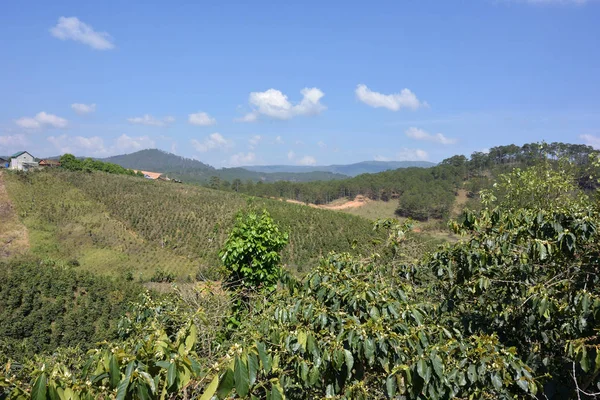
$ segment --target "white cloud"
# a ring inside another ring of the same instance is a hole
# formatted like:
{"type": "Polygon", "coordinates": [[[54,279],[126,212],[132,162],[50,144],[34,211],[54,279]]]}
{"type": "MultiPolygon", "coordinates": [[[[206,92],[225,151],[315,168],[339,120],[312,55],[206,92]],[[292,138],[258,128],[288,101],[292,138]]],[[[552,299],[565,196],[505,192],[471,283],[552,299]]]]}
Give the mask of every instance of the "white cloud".
{"type": "Polygon", "coordinates": [[[596,149],[600,149],[600,137],[598,137],[588,134],[583,134],[578,137],[583,140],[584,140],[585,144],[593,147],[596,149]]]}
{"type": "Polygon", "coordinates": [[[105,32],[97,32],[90,26],[81,21],[76,17],[60,17],[56,26],[50,29],[51,34],[55,37],[62,40],[73,40],[88,45],[93,48],[99,50],[109,50],[115,47],[109,34],[105,32]]]}
{"type": "Polygon", "coordinates": [[[31,129],[35,129],[45,127],[64,128],[68,125],[68,121],[65,119],[52,114],[49,114],[45,112],[39,112],[34,118],[28,117],[24,117],[19,119],[15,121],[17,125],[23,128],[31,129]]]}
{"type": "Polygon", "coordinates": [[[255,148],[262,139],[262,136],[258,135],[253,135],[249,140],[249,149],[252,150],[255,148]]]}
{"type": "Polygon", "coordinates": [[[247,152],[249,153],[238,153],[231,156],[229,160],[230,165],[236,166],[243,165],[247,165],[254,162],[256,158],[255,153],[251,152],[247,152]]]}
{"type": "Polygon", "coordinates": [[[115,144],[114,149],[120,152],[127,152],[150,148],[155,148],[155,142],[149,136],[130,137],[124,134],[117,138],[115,144]]]}
{"type": "MultiPolygon", "coordinates": [[[[0,146],[5,147],[23,146],[28,144],[28,142],[24,134],[16,134],[12,135],[0,136],[0,146]]],[[[5,156],[8,154],[0,154],[5,156]]]]}
{"type": "Polygon", "coordinates": [[[242,117],[234,119],[235,122],[255,122],[258,118],[258,114],[254,112],[249,112],[251,113],[248,113],[242,117]]]}
{"type": "Polygon", "coordinates": [[[197,113],[189,114],[189,120],[188,118],[189,123],[193,125],[204,126],[208,126],[216,124],[216,119],[215,119],[208,114],[204,112],[199,112],[197,113]]]}
{"type": "Polygon", "coordinates": [[[79,136],[69,136],[65,134],[58,136],[51,136],[46,139],[62,154],[71,153],[80,156],[107,156],[111,154],[120,154],[137,151],[142,149],[155,147],[155,143],[149,136],[131,137],[124,134],[115,139],[110,147],[105,144],[104,139],[98,136],[87,137],[79,136]]]}
{"type": "Polygon", "coordinates": [[[52,135],[46,139],[51,143],[62,153],[70,153],[78,155],[85,155],[92,156],[107,155],[108,151],[105,146],[102,138],[97,136],[91,137],[83,137],[81,136],[71,137],[64,134],[56,137],[52,135]]]}
{"type": "Polygon", "coordinates": [[[288,160],[293,160],[295,157],[295,152],[291,150],[287,153],[287,156],[288,160]]]}
{"type": "Polygon", "coordinates": [[[375,161],[389,161],[391,160],[387,157],[379,155],[376,155],[374,158],[375,161]]]}
{"type": "Polygon", "coordinates": [[[326,148],[327,146],[323,141],[319,141],[318,143],[317,141],[317,145],[322,149],[326,148]]]}
{"type": "Polygon", "coordinates": [[[403,161],[422,161],[428,159],[428,153],[421,149],[417,149],[401,148],[397,156],[398,160],[403,161]]]}
{"type": "Polygon", "coordinates": [[[275,143],[278,144],[284,144],[284,141],[281,136],[277,136],[275,139],[275,143]]]}
{"type": "Polygon", "coordinates": [[[426,107],[427,103],[419,101],[415,94],[408,89],[402,89],[400,93],[388,94],[388,95],[372,91],[365,84],[359,84],[355,91],[357,98],[362,102],[372,107],[378,108],[383,107],[396,112],[402,108],[408,108],[414,110],[422,107],[426,107]]]}
{"type": "Polygon", "coordinates": [[[254,122],[261,115],[277,119],[285,120],[296,116],[307,115],[315,115],[327,109],[320,101],[325,94],[318,88],[305,88],[300,92],[303,96],[302,100],[298,103],[294,105],[289,101],[287,96],[278,90],[272,88],[262,92],[252,92],[249,96],[249,102],[253,110],[243,117],[235,120],[239,122],[254,122]]]}
{"type": "Polygon", "coordinates": [[[193,138],[190,142],[195,149],[199,152],[206,152],[210,150],[217,149],[225,149],[230,147],[234,144],[229,140],[225,139],[220,133],[214,133],[201,142],[193,138]]]}
{"type": "Polygon", "coordinates": [[[75,104],[71,104],[71,107],[77,114],[82,115],[88,114],[94,112],[96,108],[96,104],[90,104],[88,105],[80,103],[73,103],[75,104]]]}
{"type": "Polygon", "coordinates": [[[405,132],[406,136],[413,139],[434,142],[446,145],[456,143],[457,140],[454,138],[446,138],[443,134],[439,133],[435,134],[431,134],[421,129],[414,127],[409,127],[405,132]]]}
{"type": "Polygon", "coordinates": [[[138,124],[150,126],[164,126],[175,121],[174,117],[170,116],[167,116],[161,119],[155,118],[153,115],[146,114],[141,117],[136,117],[128,118],[127,121],[133,124],[138,124]]]}
{"type": "Polygon", "coordinates": [[[313,156],[309,156],[307,155],[298,160],[297,164],[300,165],[316,165],[316,160],[313,156]]]}

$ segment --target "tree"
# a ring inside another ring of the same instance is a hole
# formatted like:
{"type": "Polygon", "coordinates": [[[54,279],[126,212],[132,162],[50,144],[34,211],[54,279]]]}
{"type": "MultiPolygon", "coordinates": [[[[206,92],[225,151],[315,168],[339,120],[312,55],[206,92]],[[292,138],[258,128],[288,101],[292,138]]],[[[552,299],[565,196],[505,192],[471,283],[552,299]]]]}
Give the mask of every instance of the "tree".
{"type": "Polygon", "coordinates": [[[288,234],[281,232],[265,209],[260,213],[254,210],[238,214],[235,225],[229,235],[219,255],[224,265],[229,272],[227,282],[230,286],[248,289],[271,290],[275,288],[280,275],[280,267],[281,257],[280,252],[288,242],[288,234]]]}

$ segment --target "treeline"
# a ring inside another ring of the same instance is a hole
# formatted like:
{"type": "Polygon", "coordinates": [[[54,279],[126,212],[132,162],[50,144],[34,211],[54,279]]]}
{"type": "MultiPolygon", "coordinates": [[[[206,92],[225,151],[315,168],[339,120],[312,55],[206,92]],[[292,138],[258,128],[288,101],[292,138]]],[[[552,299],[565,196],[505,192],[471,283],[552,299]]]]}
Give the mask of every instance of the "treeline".
{"type": "Polygon", "coordinates": [[[590,179],[590,170],[589,155],[599,153],[590,146],[560,143],[531,143],[521,146],[512,145],[492,147],[488,153],[474,152],[469,158],[463,155],[458,155],[444,160],[436,166],[429,168],[405,168],[373,174],[364,174],[350,179],[301,183],[284,181],[269,183],[243,182],[237,178],[231,182],[213,178],[209,184],[213,188],[241,192],[255,196],[285,198],[308,203],[325,204],[340,198],[352,199],[359,194],[373,200],[395,201],[399,203],[397,214],[419,220],[426,220],[430,218],[445,218],[449,216],[458,189],[465,189],[470,197],[476,197],[480,190],[488,187],[496,176],[518,167],[522,168],[535,165],[544,160],[554,161],[564,159],[572,163],[580,187],[586,190],[594,189],[598,183],[590,179]]]}
{"type": "Polygon", "coordinates": [[[115,174],[129,175],[134,176],[139,176],[143,177],[143,173],[128,169],[116,164],[92,159],[93,158],[79,159],[71,154],[65,154],[60,157],[61,168],[71,171],[82,171],[86,172],[99,171],[115,174]]]}

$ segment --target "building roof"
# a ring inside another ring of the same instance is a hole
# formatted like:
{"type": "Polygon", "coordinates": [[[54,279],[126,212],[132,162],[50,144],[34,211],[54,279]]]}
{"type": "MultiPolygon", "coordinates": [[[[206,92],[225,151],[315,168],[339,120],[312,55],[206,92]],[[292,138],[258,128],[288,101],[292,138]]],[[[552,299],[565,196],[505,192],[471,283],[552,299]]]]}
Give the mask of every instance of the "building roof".
{"type": "Polygon", "coordinates": [[[31,154],[26,151],[21,151],[16,153],[11,156],[10,157],[10,158],[14,158],[18,157],[23,154],[26,153],[30,155],[31,157],[31,154]]]}
{"type": "Polygon", "coordinates": [[[60,166],[60,162],[59,160],[49,159],[42,159],[44,160],[40,160],[39,164],[42,165],[60,166]]]}
{"type": "Polygon", "coordinates": [[[140,172],[144,174],[144,176],[150,179],[158,179],[162,174],[162,173],[146,171],[137,170],[133,170],[136,172],[140,172]]]}

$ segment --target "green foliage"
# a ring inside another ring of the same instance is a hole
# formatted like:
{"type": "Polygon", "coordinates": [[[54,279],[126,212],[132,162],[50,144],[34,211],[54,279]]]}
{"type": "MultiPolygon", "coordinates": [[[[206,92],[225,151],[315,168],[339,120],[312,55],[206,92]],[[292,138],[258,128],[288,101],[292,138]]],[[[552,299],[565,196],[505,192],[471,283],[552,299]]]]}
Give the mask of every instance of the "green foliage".
{"type": "MultiPolygon", "coordinates": [[[[179,185],[113,174],[72,172],[53,170],[19,176],[13,174],[5,175],[7,190],[23,222],[29,230],[32,253],[40,256],[66,260],[76,259],[81,263],[80,269],[122,277],[122,271],[133,271],[135,278],[149,279],[158,268],[183,278],[198,271],[216,278],[215,267],[221,264],[218,254],[232,226],[237,211],[245,207],[247,197],[233,192],[214,191],[191,185],[179,185]]],[[[373,236],[369,220],[348,215],[265,199],[257,201],[256,207],[266,208],[284,231],[289,232],[289,245],[282,251],[282,260],[293,271],[299,268],[307,269],[329,250],[352,251],[351,242],[355,240],[369,247],[373,236]]]]}
{"type": "Polygon", "coordinates": [[[281,250],[288,244],[288,234],[281,232],[265,209],[260,214],[254,210],[250,211],[238,214],[235,224],[219,254],[224,265],[229,272],[227,279],[228,283],[234,287],[240,287],[257,290],[274,290],[281,273],[281,250]]]}
{"type": "Polygon", "coordinates": [[[138,288],[130,284],[118,283],[106,278],[96,277],[88,273],[76,271],[71,268],[53,265],[46,262],[29,262],[0,263],[0,340],[6,347],[1,352],[0,361],[6,361],[6,357],[25,357],[62,347],[73,347],[78,346],[85,350],[96,342],[115,339],[117,335],[117,322],[127,305],[139,292],[138,288]]]}
{"type": "MultiPolygon", "coordinates": [[[[228,356],[233,360],[225,370],[219,367],[218,373],[220,396],[269,398],[280,394],[290,399],[319,398],[335,396],[348,399],[396,397],[442,399],[446,398],[483,397],[497,398],[536,392],[538,388],[531,371],[518,357],[513,349],[505,348],[495,335],[464,335],[458,330],[445,328],[439,321],[438,305],[424,297],[424,291],[411,283],[389,275],[388,271],[372,261],[356,259],[346,254],[332,254],[307,276],[301,284],[291,284],[285,292],[278,292],[268,308],[246,324],[248,343],[242,347],[234,347],[228,356]]],[[[207,398],[214,389],[208,387],[207,398]]]]}
{"type": "Polygon", "coordinates": [[[71,171],[82,171],[86,172],[99,171],[115,174],[123,174],[128,175],[143,176],[143,174],[137,173],[130,169],[126,169],[119,165],[89,158],[82,160],[77,158],[71,154],[65,154],[60,157],[61,168],[71,171]]]}

